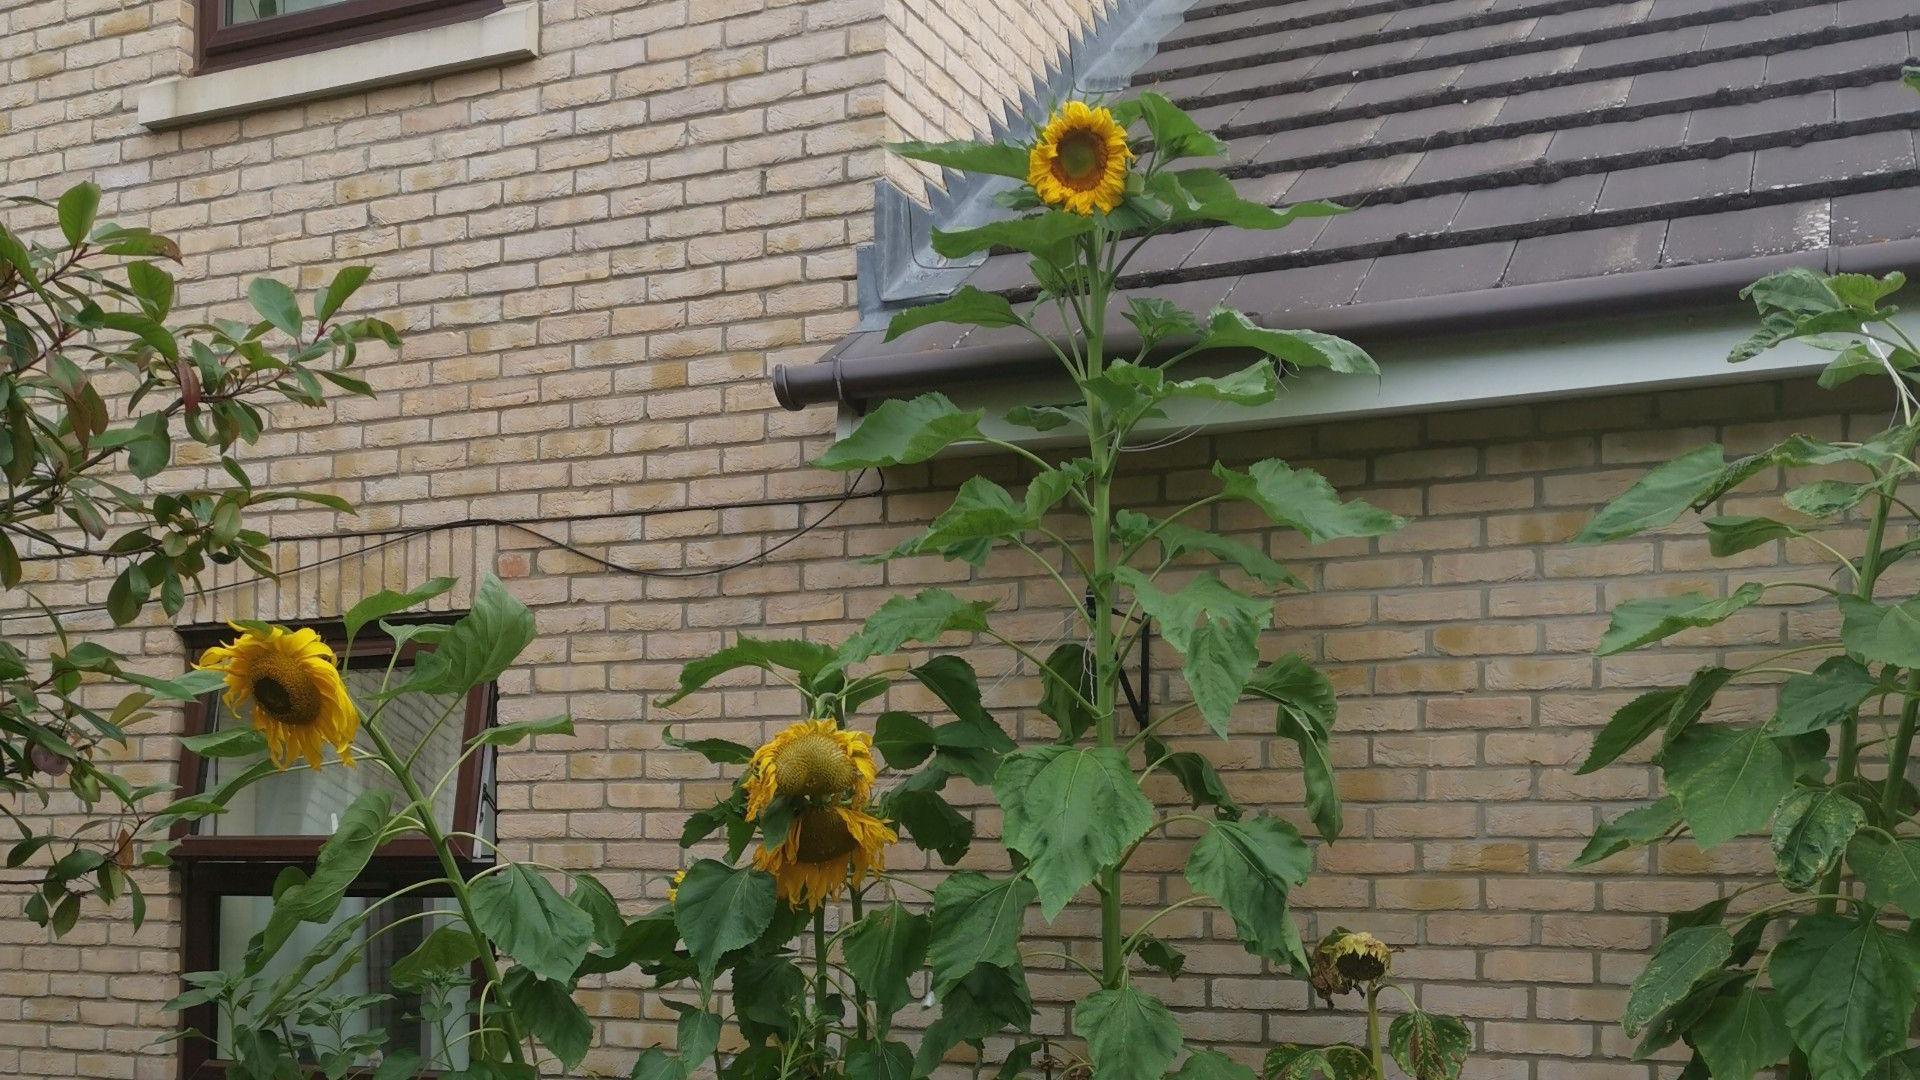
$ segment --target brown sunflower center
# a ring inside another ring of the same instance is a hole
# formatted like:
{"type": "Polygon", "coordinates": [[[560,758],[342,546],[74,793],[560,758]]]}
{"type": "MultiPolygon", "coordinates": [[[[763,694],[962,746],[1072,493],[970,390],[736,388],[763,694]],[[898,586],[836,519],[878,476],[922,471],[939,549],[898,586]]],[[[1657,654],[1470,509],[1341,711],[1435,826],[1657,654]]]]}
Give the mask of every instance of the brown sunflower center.
{"type": "Polygon", "coordinates": [[[1057,142],[1051,170],[1058,181],[1074,190],[1088,190],[1096,186],[1103,180],[1108,161],[1108,153],[1105,139],[1090,130],[1076,130],[1063,135],[1057,142]]]}
{"type": "Polygon", "coordinates": [[[267,719],[284,725],[302,726],[315,722],[321,711],[321,696],[313,678],[300,668],[297,661],[276,657],[262,662],[251,683],[251,695],[256,709],[262,711],[267,719]]]}
{"type": "Polygon", "coordinates": [[[837,741],[827,735],[809,734],[793,740],[776,753],[773,764],[779,792],[783,795],[819,798],[842,794],[853,789],[856,778],[855,766],[837,741]]]}
{"type": "Polygon", "coordinates": [[[799,831],[796,855],[800,863],[824,863],[845,857],[857,850],[858,842],[840,815],[829,809],[816,808],[804,812],[792,826],[799,831]]]}

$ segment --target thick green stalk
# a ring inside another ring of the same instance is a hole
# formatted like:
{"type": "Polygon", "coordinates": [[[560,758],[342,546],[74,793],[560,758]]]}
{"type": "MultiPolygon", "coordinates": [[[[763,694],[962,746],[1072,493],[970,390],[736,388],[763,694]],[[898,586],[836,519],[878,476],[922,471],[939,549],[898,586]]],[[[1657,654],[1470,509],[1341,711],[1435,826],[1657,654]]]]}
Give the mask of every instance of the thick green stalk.
{"type": "Polygon", "coordinates": [[[435,819],[432,807],[409,770],[403,767],[400,759],[375,723],[363,727],[373,741],[376,750],[396,777],[410,801],[419,808],[419,817],[423,830],[435,852],[462,917],[475,941],[484,944],[478,951],[478,958],[487,981],[496,988],[495,1000],[500,1003],[499,1020],[506,1032],[508,1049],[515,1064],[526,1064],[521,1045],[524,1040],[516,1019],[499,993],[503,986],[503,976],[490,947],[484,947],[487,939],[473,911],[467,882],[452,854],[447,838],[435,819]]]}
{"type": "Polygon", "coordinates": [[[1377,998],[1382,986],[1376,985],[1369,988],[1366,996],[1367,1012],[1366,1037],[1366,1047],[1375,1080],[1384,1080],[1385,1075],[1382,1056],[1379,1027],[1379,1014],[1377,998]]]}
{"type": "MultiPolygon", "coordinates": [[[[868,1036],[867,1010],[868,998],[863,988],[857,982],[855,986],[855,1013],[857,1038],[864,1042],[868,1036]]],[[[856,888],[850,891],[851,918],[857,923],[864,915],[864,895],[862,889],[856,888]]],[[[879,1022],[884,1033],[888,1018],[882,1017],[879,1022]]]]}
{"type": "Polygon", "coordinates": [[[1888,772],[1882,795],[1883,811],[1890,821],[1898,811],[1901,791],[1913,745],[1917,721],[1920,721],[1920,667],[1909,671],[1906,683],[1906,695],[1896,735],[1888,756],[1888,772]]]}
{"type": "Polygon", "coordinates": [[[814,912],[813,932],[815,971],[815,1003],[818,1014],[824,1019],[826,1013],[829,988],[827,965],[827,937],[825,925],[825,908],[824,904],[814,912]]]}

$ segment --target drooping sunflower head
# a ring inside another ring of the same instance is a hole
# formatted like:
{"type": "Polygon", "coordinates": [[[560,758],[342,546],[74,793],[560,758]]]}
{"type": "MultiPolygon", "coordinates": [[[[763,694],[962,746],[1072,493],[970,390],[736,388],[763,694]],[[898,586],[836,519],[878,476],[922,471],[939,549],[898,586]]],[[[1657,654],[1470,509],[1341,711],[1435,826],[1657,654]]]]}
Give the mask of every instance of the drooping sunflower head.
{"type": "Polygon", "coordinates": [[[793,819],[784,842],[772,849],[760,848],[754,856],[754,866],[775,876],[777,896],[791,906],[816,909],[837,895],[850,882],[857,886],[871,872],[884,870],[884,848],[897,840],[897,834],[878,818],[858,808],[836,805],[805,809],[793,819]]]}
{"type": "Polygon", "coordinates": [[[816,802],[845,802],[857,808],[865,805],[877,772],[872,756],[870,736],[862,732],[839,728],[832,719],[808,720],[787,727],[758,749],[750,759],[743,781],[748,798],[746,818],[756,821],[777,796],[792,796],[816,802]]]}
{"type": "Polygon", "coordinates": [[[1131,152],[1125,131],[1109,109],[1069,100],[1052,116],[1029,153],[1029,182],[1042,202],[1082,215],[1115,210],[1124,195],[1131,152]]]}
{"type": "Polygon", "coordinates": [[[1368,932],[1345,933],[1336,938],[1326,947],[1338,972],[1346,978],[1358,983],[1369,983],[1384,977],[1391,969],[1391,949],[1368,932]]]}
{"type": "Polygon", "coordinates": [[[275,625],[263,632],[241,628],[238,639],[206,650],[196,667],[223,672],[225,682],[224,703],[238,716],[250,709],[252,726],[264,736],[270,757],[282,770],[300,758],[316,769],[324,763],[323,749],[331,745],[343,763],[352,764],[351,744],[359,728],[359,714],[340,676],[333,650],[310,629],[291,631],[275,625]]]}

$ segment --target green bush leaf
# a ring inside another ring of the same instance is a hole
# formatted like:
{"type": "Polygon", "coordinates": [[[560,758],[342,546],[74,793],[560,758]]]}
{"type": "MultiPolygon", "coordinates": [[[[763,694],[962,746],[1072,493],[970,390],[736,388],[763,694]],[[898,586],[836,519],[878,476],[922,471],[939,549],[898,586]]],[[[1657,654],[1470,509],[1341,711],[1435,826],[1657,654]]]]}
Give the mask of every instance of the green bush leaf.
{"type": "Polygon", "coordinates": [[[315,318],[323,323],[338,312],[345,303],[368,279],[372,272],[372,266],[354,265],[341,268],[316,300],[315,318]]]}
{"type": "Polygon", "coordinates": [[[1074,1010],[1074,1030],[1085,1038],[1095,1074],[1101,1080],[1162,1080],[1182,1045],[1179,1023],[1162,1002],[1132,986],[1097,991],[1078,1003],[1074,1010]]]}
{"type": "Polygon", "coordinates": [[[1903,1050],[1915,1003],[1916,969],[1920,969],[1920,944],[1906,934],[1890,932],[1871,921],[1855,921],[1835,915],[1814,915],[1800,920],[1773,951],[1768,971],[1780,994],[1787,1023],[1796,1043],[1807,1056],[1812,1075],[1827,1080],[1861,1080],[1871,1073],[1878,1061],[1903,1050]]]}
{"type": "Polygon", "coordinates": [[[368,624],[410,609],[445,593],[453,588],[457,582],[453,577],[435,577],[417,588],[404,592],[382,590],[364,598],[352,606],[342,620],[348,638],[354,638],[368,624]]]}
{"type": "Polygon", "coordinates": [[[775,881],[769,874],[748,868],[735,868],[711,859],[701,859],[691,866],[678,888],[673,908],[674,920],[704,982],[711,983],[723,955],[757,940],[773,919],[776,906],[775,881]]]}
{"type": "Polygon", "coordinates": [[[1671,796],[1666,796],[1649,805],[1625,812],[1613,820],[1602,824],[1572,864],[1574,868],[1587,866],[1632,847],[1653,843],[1665,836],[1681,821],[1679,802],[1671,796]]]}
{"type": "Polygon", "coordinates": [[[1848,862],[1865,887],[1866,900],[1874,905],[1892,905],[1912,918],[1920,918],[1920,840],[1910,839],[1890,840],[1880,833],[1868,831],[1854,836],[1847,850],[1848,862]]]}
{"type": "Polygon", "coordinates": [[[838,651],[835,667],[845,668],[875,657],[892,654],[908,642],[932,643],[948,632],[980,632],[987,628],[985,614],[993,607],[993,601],[964,601],[943,590],[929,588],[911,597],[897,596],[889,600],[867,618],[861,629],[844,642],[838,651]]]}
{"type": "Polygon", "coordinates": [[[1225,497],[1252,503],[1275,523],[1293,529],[1315,544],[1337,539],[1378,536],[1398,529],[1405,523],[1401,518],[1359,500],[1342,501],[1326,478],[1313,470],[1293,468],[1274,458],[1256,463],[1243,473],[1216,462],[1212,473],[1223,482],[1225,497]]]}
{"type": "Polygon", "coordinates": [[[1020,325],[1023,321],[1004,297],[966,285],[945,300],[905,310],[893,316],[889,323],[884,340],[891,341],[919,327],[936,323],[949,323],[993,328],[1020,325]]]}
{"type": "Polygon", "coordinates": [[[1645,968],[1632,984],[1622,1022],[1628,1036],[1635,1036],[1660,1014],[1681,1001],[1696,984],[1721,969],[1732,955],[1734,941],[1724,927],[1716,924],[1688,927],[1669,934],[1662,940],[1645,968]]]}
{"type": "Polygon", "coordinates": [[[1720,474],[1725,465],[1724,450],[1719,444],[1709,444],[1652,469],[1624,493],[1601,509],[1575,538],[1575,543],[1594,544],[1620,539],[1669,524],[1694,505],[1720,474]]]}
{"type": "Polygon", "coordinates": [[[1415,1008],[1393,1019],[1388,1030],[1388,1053],[1412,1080],[1457,1080],[1472,1047],[1472,1035],[1466,1025],[1455,1017],[1436,1015],[1415,1008]]]}
{"type": "Polygon", "coordinates": [[[1813,889],[1841,856],[1856,832],[1866,823],[1866,815],[1861,806],[1839,789],[1823,788],[1798,788],[1780,804],[1776,813],[1772,841],[1778,877],[1789,890],[1804,892],[1813,889]]]}
{"type": "Polygon", "coordinates": [[[1035,886],[1022,875],[996,880],[971,870],[953,873],[934,890],[927,960],[933,974],[935,995],[945,1001],[950,991],[982,965],[1011,970],[1021,966],[1017,946],[1025,910],[1036,900],[1035,886]]]}
{"type": "Polygon", "coordinates": [[[1614,608],[1609,627],[1595,651],[1598,656],[1608,656],[1642,647],[1688,629],[1715,625],[1762,599],[1765,590],[1759,582],[1748,582],[1724,598],[1712,598],[1700,593],[1625,601],[1614,608]]]}
{"type": "Polygon", "coordinates": [[[298,338],[303,320],[296,296],[287,286],[271,278],[257,278],[250,283],[247,293],[249,301],[255,309],[268,323],[291,337],[298,338]]]}
{"type": "Polygon", "coordinates": [[[1886,663],[1906,668],[1920,667],[1920,596],[1896,605],[1882,605],[1853,596],[1840,596],[1839,603],[1843,620],[1840,638],[1850,653],[1865,661],[1886,663]]]}
{"type": "Polygon", "coordinates": [[[1211,314],[1205,335],[1199,346],[1201,350],[1251,348],[1300,368],[1323,368],[1342,374],[1379,375],[1377,363],[1361,348],[1343,339],[1314,331],[1269,329],[1255,323],[1243,313],[1229,309],[1217,309],[1211,314]]]}
{"type": "Polygon", "coordinates": [[[62,233],[69,247],[77,247],[86,240],[93,227],[101,197],[101,189],[93,182],[82,182],[66,190],[60,197],[57,204],[57,218],[62,233]]]}
{"type": "Polygon", "coordinates": [[[471,902],[476,921],[492,943],[522,966],[543,978],[569,982],[592,942],[593,925],[589,915],[566,900],[535,870],[520,863],[484,878],[472,888],[471,902]]]}
{"type": "Polygon", "coordinates": [[[833,661],[835,652],[830,646],[802,640],[763,640],[741,635],[732,646],[683,666],[675,693],[656,702],[662,706],[672,705],[705,686],[722,674],[745,667],[755,667],[769,671],[778,669],[796,672],[806,682],[833,661]]]}
{"type": "Polygon", "coordinates": [[[1245,693],[1258,661],[1258,635],[1271,624],[1272,601],[1244,596],[1209,573],[1197,576],[1176,593],[1163,593],[1141,572],[1123,565],[1114,572],[1114,581],[1133,592],[1143,610],[1155,621],[1157,631],[1183,656],[1182,673],[1205,721],[1223,738],[1227,737],[1232,710],[1245,693]]]}
{"type": "Polygon", "coordinates": [[[525,968],[515,968],[504,980],[510,1010],[523,1029],[535,1037],[558,1058],[563,1067],[570,1070],[583,1059],[592,1041],[594,1025],[575,1000],[565,984],[541,979],[525,968]]]}
{"type": "Polygon", "coordinates": [[[1751,1080],[1753,1075],[1782,1061],[1794,1049],[1779,997],[1772,992],[1747,986],[1734,995],[1717,997],[1691,1029],[1692,1040],[1715,1080],[1751,1080]]]}
{"type": "Polygon", "coordinates": [[[1006,755],[992,782],[995,795],[1004,812],[1003,839],[1008,847],[1029,859],[1027,874],[1037,889],[1043,915],[1050,923],[1079,890],[1090,884],[1101,869],[1116,864],[1122,852],[1144,835],[1153,823],[1153,811],[1123,753],[1111,747],[1081,749],[1045,744],[1006,755]]]}
{"type": "Polygon", "coordinates": [[[1304,884],[1312,865],[1311,851],[1292,825],[1280,819],[1263,816],[1240,822],[1215,820],[1190,851],[1185,873],[1188,883],[1198,892],[1213,897],[1232,918],[1241,941],[1249,952],[1303,969],[1306,960],[1299,932],[1286,904],[1289,890],[1304,884]]]}
{"type": "Polygon", "coordinates": [[[496,680],[534,639],[536,632],[532,615],[491,572],[484,577],[473,598],[470,610],[440,639],[435,650],[417,658],[413,676],[402,685],[404,690],[453,695],[464,694],[476,687],[496,680]]]}
{"type": "Polygon", "coordinates": [[[874,1002],[882,1018],[888,1019],[914,997],[907,980],[925,964],[931,928],[929,916],[910,912],[896,901],[884,907],[869,912],[845,931],[842,941],[844,961],[857,986],[874,1002]]]}
{"type": "Polygon", "coordinates": [[[1762,829],[1793,785],[1794,764],[1785,751],[1759,727],[1695,725],[1666,748],[1662,762],[1669,791],[1679,799],[1683,815],[1696,842],[1707,850],[1729,839],[1762,829]]]}
{"type": "Polygon", "coordinates": [[[1866,667],[1849,657],[1840,656],[1826,659],[1810,674],[1790,676],[1780,688],[1777,708],[1769,729],[1777,738],[1826,729],[1854,714],[1876,687],[1876,682],[1866,667]]]}
{"type": "Polygon", "coordinates": [[[919,141],[903,141],[886,144],[888,149],[899,156],[961,171],[1003,176],[1025,181],[1028,176],[1029,151],[1025,148],[1003,144],[960,141],[934,143],[919,141]]]}
{"type": "Polygon", "coordinates": [[[982,410],[961,410],[943,394],[928,393],[909,400],[889,399],[873,409],[847,437],[838,441],[813,463],[818,467],[841,471],[918,463],[929,459],[950,444],[979,438],[978,423],[984,414],[982,410]]]}

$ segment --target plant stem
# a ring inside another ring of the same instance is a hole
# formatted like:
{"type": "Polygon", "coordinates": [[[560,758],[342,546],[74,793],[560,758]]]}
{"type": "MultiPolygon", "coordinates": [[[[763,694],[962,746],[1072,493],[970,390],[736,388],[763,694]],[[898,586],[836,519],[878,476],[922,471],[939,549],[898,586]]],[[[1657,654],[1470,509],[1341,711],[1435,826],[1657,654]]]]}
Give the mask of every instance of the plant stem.
{"type": "Polygon", "coordinates": [[[824,1018],[829,990],[827,971],[827,938],[825,924],[825,908],[824,904],[814,912],[813,935],[816,971],[815,976],[815,1003],[817,1012],[824,1018]]]}
{"type": "MultiPolygon", "coordinates": [[[[1092,607],[1089,613],[1094,636],[1095,683],[1094,713],[1098,746],[1111,750],[1116,744],[1114,704],[1117,663],[1112,615],[1112,490],[1115,436],[1108,415],[1097,395],[1087,394],[1089,447],[1094,467],[1088,481],[1091,536],[1088,590],[1092,607]]],[[[1102,986],[1116,989],[1124,978],[1125,966],[1121,920],[1120,868],[1103,869],[1097,880],[1101,900],[1102,986]]],[[[1085,250],[1090,318],[1085,321],[1087,377],[1098,378],[1104,370],[1104,317],[1106,309],[1106,286],[1099,260],[1102,240],[1098,227],[1085,250]]]]}
{"type": "Polygon", "coordinates": [[[1882,794],[1882,809],[1889,820],[1894,820],[1899,807],[1900,798],[1915,735],[1916,722],[1920,720],[1920,680],[1920,668],[1909,670],[1906,684],[1907,692],[1895,738],[1888,757],[1888,771],[1882,794]]]}
{"type": "MultiPolygon", "coordinates": [[[[868,1036],[868,1029],[866,1012],[868,1000],[864,990],[856,983],[855,988],[855,1012],[857,1037],[864,1042],[868,1036]]],[[[862,918],[864,906],[864,886],[850,891],[850,900],[852,920],[856,923],[862,918]]],[[[880,1022],[884,1030],[887,1018],[881,1018],[880,1022]]]]}
{"type": "Polygon", "coordinates": [[[1381,988],[1378,983],[1369,988],[1366,996],[1367,1014],[1366,1044],[1373,1077],[1377,1080],[1384,1080],[1384,1073],[1381,1049],[1377,998],[1381,988]]]}
{"type": "MultiPolygon", "coordinates": [[[[503,987],[503,977],[493,953],[473,911],[468,885],[432,812],[432,807],[409,770],[400,766],[400,759],[377,725],[369,724],[364,727],[379,753],[401,784],[406,795],[420,810],[421,826],[435,852],[464,921],[477,942],[483,945],[478,951],[478,958],[487,981],[496,989],[496,1000],[500,998],[498,990],[503,987]]],[[[507,1003],[500,1005],[500,1022],[505,1030],[507,1047],[515,1064],[526,1064],[521,1045],[524,1038],[507,1003]]]]}

